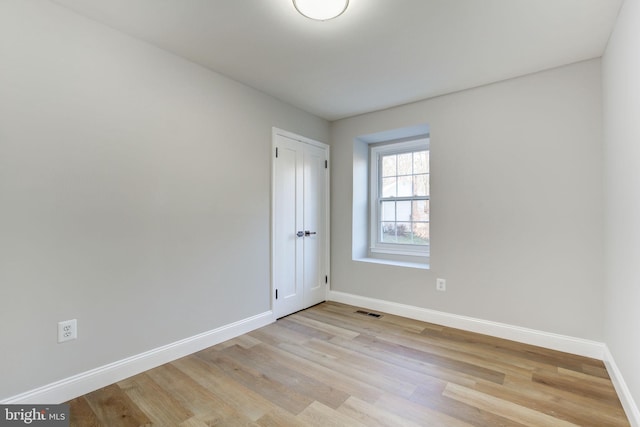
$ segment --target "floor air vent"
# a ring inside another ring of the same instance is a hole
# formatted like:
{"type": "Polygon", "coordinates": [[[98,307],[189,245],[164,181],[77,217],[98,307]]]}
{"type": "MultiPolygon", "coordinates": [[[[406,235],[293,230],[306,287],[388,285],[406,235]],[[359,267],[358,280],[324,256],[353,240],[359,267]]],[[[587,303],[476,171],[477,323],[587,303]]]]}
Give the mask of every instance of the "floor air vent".
{"type": "Polygon", "coordinates": [[[364,315],[372,317],[378,318],[382,317],[382,315],[377,313],[369,312],[362,310],[357,310],[355,313],[364,315]]]}

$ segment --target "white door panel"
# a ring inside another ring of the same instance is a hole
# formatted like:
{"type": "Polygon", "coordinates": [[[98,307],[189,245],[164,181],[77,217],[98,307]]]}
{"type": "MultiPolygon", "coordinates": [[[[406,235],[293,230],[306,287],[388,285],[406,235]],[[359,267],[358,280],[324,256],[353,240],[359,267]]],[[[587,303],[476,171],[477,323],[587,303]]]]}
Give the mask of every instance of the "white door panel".
{"type": "Polygon", "coordinates": [[[324,228],[324,210],[326,197],[325,190],[325,177],[326,171],[325,166],[326,154],[325,150],[311,146],[305,151],[304,162],[304,230],[310,234],[304,238],[304,305],[308,307],[324,300],[326,294],[325,289],[324,260],[324,249],[323,245],[326,235],[324,228]]]}
{"type": "Polygon", "coordinates": [[[289,147],[285,144],[280,144],[278,156],[278,166],[274,171],[274,186],[279,190],[275,193],[274,202],[277,217],[274,223],[274,247],[276,256],[274,256],[274,280],[278,285],[278,298],[281,302],[284,310],[297,307],[302,304],[303,293],[300,291],[302,275],[302,269],[296,268],[295,260],[302,256],[303,246],[296,234],[297,230],[302,226],[303,219],[302,214],[303,204],[301,198],[297,197],[299,184],[302,180],[303,153],[293,147],[289,147]]]}

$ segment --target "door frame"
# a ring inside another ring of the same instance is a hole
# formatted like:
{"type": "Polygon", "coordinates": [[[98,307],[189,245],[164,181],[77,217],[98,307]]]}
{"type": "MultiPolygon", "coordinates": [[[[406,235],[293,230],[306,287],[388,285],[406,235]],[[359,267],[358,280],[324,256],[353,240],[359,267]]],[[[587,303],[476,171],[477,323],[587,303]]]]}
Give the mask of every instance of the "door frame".
{"type": "Polygon", "coordinates": [[[325,179],[325,210],[324,214],[325,228],[324,268],[326,272],[327,280],[325,284],[325,299],[327,298],[331,283],[330,264],[330,168],[331,164],[330,159],[330,145],[275,127],[272,127],[271,162],[271,198],[270,223],[270,308],[274,322],[276,320],[275,305],[276,298],[275,293],[275,270],[274,261],[275,243],[274,239],[275,227],[275,170],[276,148],[276,140],[277,136],[282,136],[306,144],[322,148],[326,150],[327,164],[325,179]]]}

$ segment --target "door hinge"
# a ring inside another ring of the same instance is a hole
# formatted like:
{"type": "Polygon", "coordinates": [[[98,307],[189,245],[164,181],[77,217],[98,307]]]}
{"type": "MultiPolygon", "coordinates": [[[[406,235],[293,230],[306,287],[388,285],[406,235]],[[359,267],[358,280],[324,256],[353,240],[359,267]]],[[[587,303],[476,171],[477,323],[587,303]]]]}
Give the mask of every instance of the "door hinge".
{"type": "Polygon", "coordinates": [[[275,298],[277,301],[278,297],[278,289],[275,289],[275,298]]]}
{"type": "Polygon", "coordinates": [[[328,277],[329,276],[325,275],[325,284],[329,283],[328,282],[328,277]]]}
{"type": "Polygon", "coordinates": [[[278,158],[278,147],[276,147],[275,150],[275,157],[278,158]]]}
{"type": "Polygon", "coordinates": [[[328,167],[328,160],[325,160],[325,169],[329,168],[328,167]]]}

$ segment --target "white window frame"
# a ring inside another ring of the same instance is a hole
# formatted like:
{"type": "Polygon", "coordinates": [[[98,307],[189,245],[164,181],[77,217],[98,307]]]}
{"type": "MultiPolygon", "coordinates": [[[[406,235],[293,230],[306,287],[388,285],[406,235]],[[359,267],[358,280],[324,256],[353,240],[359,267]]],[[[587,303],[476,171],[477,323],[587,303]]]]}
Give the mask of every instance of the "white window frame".
{"type": "MultiPolygon", "coordinates": [[[[409,140],[391,141],[370,146],[370,166],[369,170],[370,180],[370,207],[369,205],[370,218],[369,248],[371,255],[380,254],[420,257],[424,257],[428,258],[430,254],[430,245],[417,245],[405,244],[383,243],[379,241],[379,219],[381,214],[380,209],[381,204],[379,187],[381,183],[380,170],[380,159],[382,155],[399,154],[422,150],[429,150],[429,138],[422,137],[418,139],[414,138],[409,140]]],[[[430,200],[430,194],[426,196],[426,200],[430,200]]],[[[424,201],[424,195],[419,198],[424,201]]],[[[411,200],[411,197],[407,197],[406,200],[411,200]]]]}

